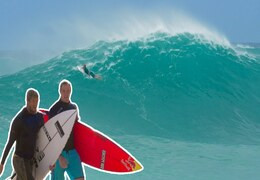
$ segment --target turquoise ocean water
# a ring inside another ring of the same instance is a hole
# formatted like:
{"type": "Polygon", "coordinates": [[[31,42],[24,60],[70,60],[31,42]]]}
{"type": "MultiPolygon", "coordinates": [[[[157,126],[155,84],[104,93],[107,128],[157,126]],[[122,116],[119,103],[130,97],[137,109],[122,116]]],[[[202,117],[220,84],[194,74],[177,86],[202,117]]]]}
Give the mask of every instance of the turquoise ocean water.
{"type": "MultiPolygon", "coordinates": [[[[10,122],[24,104],[24,96],[26,89],[32,87],[38,90],[41,96],[40,107],[47,108],[58,98],[57,84],[63,79],[71,80],[73,87],[72,100],[78,104],[82,121],[88,124],[111,137],[135,156],[144,165],[144,171],[135,174],[119,176],[99,172],[86,167],[87,179],[128,180],[133,179],[148,180],[152,179],[161,180],[175,179],[180,180],[216,180],[259,179],[260,173],[260,46],[255,44],[225,44],[208,39],[201,34],[183,33],[173,35],[158,32],[132,41],[99,41],[88,48],[68,51],[41,64],[33,66],[12,74],[0,76],[0,135],[0,151],[2,152],[6,141],[10,122]],[[85,63],[95,72],[102,75],[103,81],[89,79],[78,70],[76,67],[85,63]]],[[[7,178],[12,170],[9,156],[4,174],[1,178],[7,178]]]]}

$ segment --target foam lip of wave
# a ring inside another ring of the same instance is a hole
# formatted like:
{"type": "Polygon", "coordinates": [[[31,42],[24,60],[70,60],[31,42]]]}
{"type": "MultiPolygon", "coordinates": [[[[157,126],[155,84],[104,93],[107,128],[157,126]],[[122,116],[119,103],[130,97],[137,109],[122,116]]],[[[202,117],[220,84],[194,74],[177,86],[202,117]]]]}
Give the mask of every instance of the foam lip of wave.
{"type": "MultiPolygon", "coordinates": [[[[140,38],[143,37],[149,37],[150,34],[162,33],[166,33],[170,35],[168,36],[178,36],[178,35],[187,33],[191,34],[196,35],[197,40],[202,43],[209,43],[212,45],[216,45],[214,44],[220,45],[224,47],[231,47],[231,45],[229,41],[224,37],[214,32],[213,32],[202,26],[196,25],[192,26],[192,24],[190,29],[188,26],[185,28],[176,28],[176,26],[174,25],[170,25],[162,24],[159,29],[155,28],[155,30],[151,31],[148,30],[149,33],[139,37],[140,38]]],[[[138,38],[136,37],[137,38],[129,39],[132,41],[136,41],[138,38]]],[[[149,28],[153,29],[152,27],[149,28]]]]}
{"type": "Polygon", "coordinates": [[[249,45],[240,44],[236,44],[236,47],[246,49],[253,49],[255,48],[249,45]]]}

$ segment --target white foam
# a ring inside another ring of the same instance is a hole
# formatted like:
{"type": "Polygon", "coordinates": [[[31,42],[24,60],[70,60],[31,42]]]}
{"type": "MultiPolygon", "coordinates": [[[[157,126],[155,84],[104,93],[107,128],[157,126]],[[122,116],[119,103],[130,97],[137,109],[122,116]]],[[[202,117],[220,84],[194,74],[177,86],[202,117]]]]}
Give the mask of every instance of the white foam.
{"type": "Polygon", "coordinates": [[[254,49],[254,47],[248,45],[242,44],[236,44],[237,49],[238,48],[247,49],[254,49]]]}

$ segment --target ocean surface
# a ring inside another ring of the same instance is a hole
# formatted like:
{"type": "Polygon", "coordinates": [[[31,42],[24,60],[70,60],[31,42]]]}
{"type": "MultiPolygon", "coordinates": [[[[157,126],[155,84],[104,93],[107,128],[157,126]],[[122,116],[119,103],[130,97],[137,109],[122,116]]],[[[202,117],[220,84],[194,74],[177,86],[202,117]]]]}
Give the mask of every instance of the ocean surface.
{"type": "MultiPolygon", "coordinates": [[[[40,108],[49,108],[58,97],[58,84],[63,78],[71,81],[73,88],[72,100],[79,106],[81,120],[115,140],[137,158],[144,165],[144,170],[138,173],[129,175],[114,175],[101,172],[85,167],[87,179],[92,180],[135,180],[167,180],[171,179],[182,180],[258,180],[260,175],[260,44],[240,44],[224,43],[209,39],[202,34],[190,33],[178,33],[173,35],[161,32],[157,32],[131,41],[124,40],[118,41],[100,41],[85,49],[78,49],[65,52],[41,64],[35,65],[14,73],[0,76],[0,152],[2,152],[7,139],[10,122],[24,104],[24,96],[27,88],[33,87],[39,91],[41,97],[40,108]],[[103,77],[101,81],[89,78],[80,72],[77,67],[86,63],[90,69],[103,77]]],[[[11,175],[12,169],[9,156],[2,179],[11,175]]]]}

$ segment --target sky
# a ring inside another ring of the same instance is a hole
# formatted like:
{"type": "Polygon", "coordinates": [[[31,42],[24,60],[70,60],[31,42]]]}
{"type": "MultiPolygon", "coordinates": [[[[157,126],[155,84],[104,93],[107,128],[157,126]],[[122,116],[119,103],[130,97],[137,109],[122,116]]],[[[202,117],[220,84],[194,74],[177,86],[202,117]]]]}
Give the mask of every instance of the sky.
{"type": "Polygon", "coordinates": [[[77,0],[73,1],[69,0],[46,0],[42,1],[36,0],[0,0],[0,63],[6,65],[1,70],[0,75],[13,72],[11,68],[14,63],[19,65],[20,69],[41,62],[61,53],[68,50],[88,47],[100,40],[110,40],[133,39],[141,37],[157,31],[164,31],[170,33],[182,32],[201,33],[206,34],[217,40],[235,43],[260,43],[260,1],[258,0],[196,0],[88,0],[77,0]]]}
{"type": "Polygon", "coordinates": [[[59,0],[55,1],[51,0],[40,1],[36,0],[0,0],[0,50],[48,49],[62,49],[86,46],[96,41],[120,34],[124,31],[131,35],[132,31],[129,33],[128,27],[132,25],[136,27],[136,20],[140,21],[137,25],[146,26],[148,21],[150,23],[149,27],[156,26],[159,24],[153,23],[153,18],[157,19],[163,19],[163,23],[166,24],[177,16],[185,16],[186,19],[179,18],[178,21],[195,21],[201,23],[203,26],[212,28],[232,42],[260,42],[260,1],[254,0],[231,0],[227,1],[221,0],[217,1],[209,0],[170,0],[87,0],[78,0],[74,1],[64,0],[59,0]],[[125,24],[130,21],[130,25],[125,24]],[[131,19],[134,15],[135,20],[131,19]]]}

